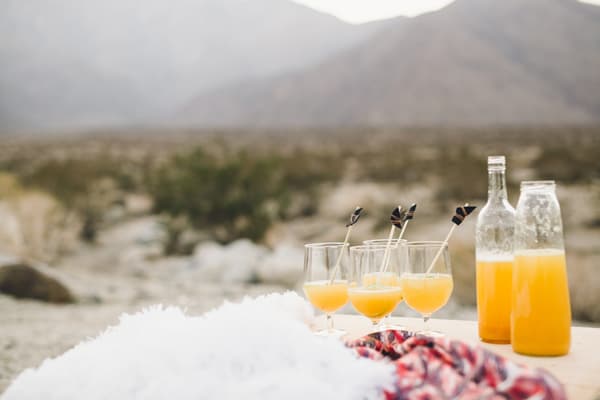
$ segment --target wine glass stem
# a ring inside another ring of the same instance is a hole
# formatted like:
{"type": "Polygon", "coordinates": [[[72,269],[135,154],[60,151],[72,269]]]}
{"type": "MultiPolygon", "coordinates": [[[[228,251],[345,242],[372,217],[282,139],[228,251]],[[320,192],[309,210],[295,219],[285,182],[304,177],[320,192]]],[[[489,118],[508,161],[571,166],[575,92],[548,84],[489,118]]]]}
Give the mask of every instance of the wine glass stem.
{"type": "Polygon", "coordinates": [[[389,314],[385,316],[376,324],[374,325],[378,325],[382,328],[387,328],[391,326],[390,318],[390,314],[389,314]]]}
{"type": "Polygon", "coordinates": [[[427,323],[430,318],[430,315],[423,315],[423,332],[428,332],[428,328],[427,330],[428,325],[427,323]]]}
{"type": "Polygon", "coordinates": [[[381,319],[377,320],[371,320],[374,331],[379,331],[381,327],[381,319]]]}
{"type": "Polygon", "coordinates": [[[327,328],[329,331],[333,331],[334,330],[334,326],[333,315],[328,313],[327,315],[326,313],[326,324],[327,328]]]}

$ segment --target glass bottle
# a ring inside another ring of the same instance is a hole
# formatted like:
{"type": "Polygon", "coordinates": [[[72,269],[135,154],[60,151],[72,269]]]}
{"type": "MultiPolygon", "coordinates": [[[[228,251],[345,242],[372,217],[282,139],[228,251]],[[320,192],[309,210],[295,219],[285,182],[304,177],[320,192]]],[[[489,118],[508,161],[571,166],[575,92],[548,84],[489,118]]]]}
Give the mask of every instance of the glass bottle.
{"type": "Polygon", "coordinates": [[[555,192],[555,181],[528,181],[521,183],[521,192],[516,211],[515,238],[514,244],[515,258],[513,274],[513,283],[511,329],[511,339],[513,350],[521,354],[544,356],[554,356],[568,354],[570,346],[571,314],[560,207],[555,192]]]}
{"type": "Polygon", "coordinates": [[[479,213],[476,228],[476,281],[479,336],[484,341],[494,343],[510,343],[510,323],[514,233],[515,211],[507,199],[506,179],[505,175],[506,165],[504,156],[489,156],[488,161],[488,201],[479,213]]]}

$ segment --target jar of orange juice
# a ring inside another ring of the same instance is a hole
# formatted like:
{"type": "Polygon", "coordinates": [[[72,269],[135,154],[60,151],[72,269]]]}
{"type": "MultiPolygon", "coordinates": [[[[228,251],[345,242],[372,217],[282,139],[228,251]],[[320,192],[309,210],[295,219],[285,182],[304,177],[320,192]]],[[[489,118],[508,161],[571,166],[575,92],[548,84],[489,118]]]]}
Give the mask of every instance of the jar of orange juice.
{"type": "Polygon", "coordinates": [[[511,307],[511,342],[514,352],[530,355],[543,356],[555,356],[568,354],[570,346],[571,314],[560,207],[555,192],[555,181],[527,181],[521,183],[521,191],[516,211],[515,229],[513,280],[511,307]]]}

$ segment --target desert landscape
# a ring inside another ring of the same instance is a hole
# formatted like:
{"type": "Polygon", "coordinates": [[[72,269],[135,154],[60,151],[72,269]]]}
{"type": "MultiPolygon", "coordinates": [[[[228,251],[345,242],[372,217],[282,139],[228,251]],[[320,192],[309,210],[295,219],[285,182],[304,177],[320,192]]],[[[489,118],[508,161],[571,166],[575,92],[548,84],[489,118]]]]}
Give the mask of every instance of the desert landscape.
{"type": "MultiPolygon", "coordinates": [[[[398,204],[418,203],[418,212],[406,235],[409,240],[443,239],[455,206],[466,201],[483,206],[487,191],[486,157],[490,154],[506,154],[508,163],[509,198],[516,205],[519,180],[556,178],[564,221],[574,323],[600,325],[598,282],[594,269],[599,260],[600,222],[600,170],[595,156],[600,150],[600,133],[596,127],[538,128],[457,129],[371,129],[280,132],[183,132],[110,135],[101,133],[47,138],[5,137],[0,142],[1,165],[0,242],[3,265],[23,264],[59,281],[70,294],[66,304],[53,304],[53,291],[46,292],[46,302],[12,297],[33,295],[5,286],[12,281],[8,272],[1,273],[0,317],[2,325],[1,387],[5,387],[23,368],[31,367],[116,323],[121,313],[136,311],[154,304],[179,305],[198,314],[229,300],[272,291],[297,290],[302,279],[303,243],[343,239],[346,216],[358,204],[367,210],[353,236],[353,243],[387,234],[390,211],[398,204]]],[[[474,218],[459,228],[450,245],[455,286],[450,305],[439,312],[439,317],[476,319],[474,279],[474,218]]],[[[403,305],[396,311],[398,315],[415,315],[403,305]]]]}
{"type": "MultiPolygon", "coordinates": [[[[358,1],[327,9],[319,7],[337,2],[302,0],[102,0],[37,2],[5,1],[0,8],[0,394],[21,373],[117,324],[120,316],[158,304],[180,306],[196,316],[225,302],[265,293],[302,290],[304,243],[343,240],[349,214],[359,205],[366,210],[353,231],[352,244],[387,235],[393,208],[418,203],[418,209],[405,234],[408,240],[443,240],[456,207],[467,202],[482,208],[487,199],[487,156],[506,155],[509,202],[516,206],[521,180],[555,179],[564,227],[573,325],[600,326],[600,131],[600,0],[519,0],[391,1],[387,12],[374,17],[375,2],[358,1]],[[344,18],[355,7],[357,21],[344,18]]],[[[473,320],[477,319],[475,287],[475,214],[457,229],[449,244],[454,286],[450,302],[434,317],[473,320]]],[[[395,315],[416,316],[403,303],[395,315]]]]}

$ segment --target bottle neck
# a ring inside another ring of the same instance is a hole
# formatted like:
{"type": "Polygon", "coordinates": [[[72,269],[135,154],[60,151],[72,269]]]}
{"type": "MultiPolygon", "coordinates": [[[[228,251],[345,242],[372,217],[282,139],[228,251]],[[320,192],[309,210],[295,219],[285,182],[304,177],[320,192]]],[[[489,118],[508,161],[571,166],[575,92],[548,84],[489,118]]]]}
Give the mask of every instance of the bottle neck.
{"type": "Polygon", "coordinates": [[[488,201],[502,201],[507,199],[506,179],[504,170],[488,170],[488,201]]]}

